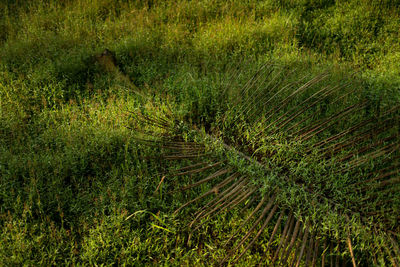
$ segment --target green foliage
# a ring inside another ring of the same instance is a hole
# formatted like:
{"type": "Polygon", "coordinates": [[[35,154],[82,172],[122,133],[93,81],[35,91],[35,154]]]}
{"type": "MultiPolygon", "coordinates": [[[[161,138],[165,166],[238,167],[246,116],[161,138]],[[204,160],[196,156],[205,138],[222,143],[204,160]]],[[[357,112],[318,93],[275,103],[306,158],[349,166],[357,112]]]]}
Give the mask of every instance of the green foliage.
{"type": "MultiPolygon", "coordinates": [[[[241,88],[266,61],[299,71],[290,75],[282,74],[281,80],[288,82],[327,69],[334,74],[328,84],[335,84],[344,78],[352,81],[352,88],[361,88],[376,106],[389,106],[399,99],[400,78],[399,9],[392,1],[266,1],[212,0],[190,1],[113,1],[109,0],[27,1],[0,1],[0,178],[0,261],[6,265],[115,264],[209,265],[225,255],[219,245],[240,222],[237,214],[224,215],[202,228],[195,240],[187,244],[188,233],[178,231],[182,223],[169,214],[196,193],[170,195],[170,191],[190,182],[190,177],[165,181],[158,193],[154,192],[166,170],[160,162],[144,160],[154,156],[154,151],[136,140],[125,126],[138,127],[138,122],[132,119],[129,112],[151,112],[163,116],[172,109],[178,118],[214,133],[239,148],[254,135],[249,126],[260,127],[239,117],[237,122],[224,116],[223,110],[235,110],[234,102],[221,103],[220,99],[226,88],[241,88]],[[96,58],[106,47],[114,52],[120,72],[104,70],[96,58]],[[146,103],[137,90],[153,97],[154,103],[146,103]],[[359,70],[355,79],[347,73],[359,70]],[[138,211],[146,211],[129,218],[125,218],[138,211]]],[[[259,147],[253,156],[275,152],[300,178],[316,184],[326,182],[312,159],[299,166],[293,164],[292,159],[301,146],[295,143],[281,143],[286,149],[274,150],[264,138],[254,140],[253,147],[259,147]]],[[[255,250],[241,261],[243,265],[254,265],[262,255],[261,250],[255,250]]],[[[341,181],[330,185],[337,199],[342,199],[341,181]]],[[[178,169],[181,163],[174,163],[169,167],[178,169]]],[[[256,245],[261,248],[266,241],[262,239],[256,245]]],[[[271,167],[279,168],[278,163],[270,161],[271,167]]],[[[276,135],[273,140],[280,142],[283,137],[276,135]]],[[[376,112],[376,107],[370,106],[370,113],[376,112]]],[[[337,110],[326,110],[327,115],[337,110]]],[[[265,179],[274,179],[273,173],[265,179]]]]}

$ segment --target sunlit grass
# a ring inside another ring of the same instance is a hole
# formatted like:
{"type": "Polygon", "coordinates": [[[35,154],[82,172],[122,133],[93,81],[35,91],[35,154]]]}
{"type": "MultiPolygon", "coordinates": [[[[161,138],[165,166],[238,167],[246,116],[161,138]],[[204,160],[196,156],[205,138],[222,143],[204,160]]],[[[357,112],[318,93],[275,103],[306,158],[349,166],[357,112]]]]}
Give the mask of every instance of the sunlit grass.
{"type": "MultiPolygon", "coordinates": [[[[379,6],[377,1],[368,2],[355,0],[336,4],[332,1],[220,1],[214,0],[192,1],[114,1],[108,0],[86,1],[8,1],[0,2],[0,226],[0,262],[10,265],[25,263],[48,265],[81,263],[86,264],[170,264],[174,265],[211,264],[224,253],[218,246],[227,234],[222,231],[209,236],[206,228],[202,233],[207,242],[202,248],[185,245],[186,233],[174,235],[152,225],[151,215],[140,215],[125,222],[127,216],[139,210],[145,210],[162,217],[166,223],[163,227],[176,231],[181,223],[167,215],[185,200],[184,196],[174,198],[165,193],[161,196],[153,194],[165,170],[158,164],[143,159],[154,156],[150,149],[135,142],[127,126],[136,126],[129,112],[143,110],[161,114],[168,113],[167,102],[178,115],[201,127],[218,116],[219,104],[215,96],[226,86],[241,87],[260,65],[269,60],[285,66],[296,66],[302,74],[329,69],[337,80],[356,71],[357,81],[373,95],[395,101],[399,99],[400,72],[399,9],[388,1],[379,6]],[[106,71],[95,59],[106,47],[114,52],[121,72],[106,71]],[[145,103],[138,90],[153,96],[154,103],[145,103]],[[236,76],[234,69],[241,69],[236,76]]],[[[219,218],[214,228],[228,230],[238,223],[233,214],[233,219],[219,218]]],[[[242,261],[253,264],[260,257],[255,253],[242,261]]]]}

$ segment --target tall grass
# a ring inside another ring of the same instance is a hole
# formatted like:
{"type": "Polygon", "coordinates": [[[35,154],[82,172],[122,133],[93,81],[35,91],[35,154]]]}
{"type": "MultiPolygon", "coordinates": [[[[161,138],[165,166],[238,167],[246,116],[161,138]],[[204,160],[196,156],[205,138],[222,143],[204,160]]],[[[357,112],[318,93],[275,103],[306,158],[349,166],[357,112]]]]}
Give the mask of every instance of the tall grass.
{"type": "MultiPolygon", "coordinates": [[[[218,103],[216,95],[225,87],[243,85],[264,61],[271,60],[284,66],[298,66],[300,76],[305,73],[316,73],[328,68],[338,80],[356,71],[356,80],[370,97],[388,102],[399,99],[400,78],[399,7],[389,1],[313,1],[309,0],[287,1],[220,1],[214,0],[192,1],[136,1],[84,0],[48,1],[0,1],[0,178],[0,261],[8,265],[25,263],[46,265],[55,264],[101,263],[174,264],[207,264],[224,253],[217,245],[237,222],[235,215],[231,218],[217,218],[215,230],[205,230],[198,238],[199,247],[187,246],[184,234],[176,232],[180,222],[165,215],[186,201],[183,195],[175,198],[167,194],[153,194],[165,170],[159,165],[142,159],[154,156],[150,149],[135,142],[126,126],[134,124],[127,112],[141,110],[164,113],[169,109],[164,105],[166,97],[172,109],[197,125],[211,127],[218,116],[222,103],[218,103]],[[121,72],[130,82],[102,68],[95,57],[106,48],[114,52],[121,72]],[[156,104],[146,104],[137,93],[137,88],[144,92],[151,92],[156,104]],[[127,216],[141,210],[146,210],[126,220],[127,216]]],[[[257,250],[253,256],[243,260],[243,264],[254,264],[259,257],[257,250]]]]}

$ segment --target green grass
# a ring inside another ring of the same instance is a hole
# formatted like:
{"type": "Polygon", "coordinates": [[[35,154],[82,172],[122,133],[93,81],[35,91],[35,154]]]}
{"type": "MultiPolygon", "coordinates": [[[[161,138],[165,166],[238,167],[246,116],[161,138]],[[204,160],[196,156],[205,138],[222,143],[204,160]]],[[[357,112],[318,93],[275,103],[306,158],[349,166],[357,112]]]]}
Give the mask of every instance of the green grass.
{"type": "MultiPolygon", "coordinates": [[[[190,198],[190,194],[169,195],[167,190],[189,181],[166,181],[162,193],[153,193],[167,169],[164,164],[146,159],[154,156],[154,150],[136,142],[127,126],[136,124],[129,112],[144,111],[162,115],[168,112],[166,101],[178,116],[198,126],[214,127],[224,103],[218,103],[218,94],[222,88],[242,86],[265,61],[300,70],[288,78],[295,80],[305,74],[329,70],[332,74],[331,85],[347,79],[372,99],[391,105],[400,99],[400,31],[400,8],[391,1],[323,1],[309,0],[287,1],[219,1],[215,0],[193,1],[84,1],[1,1],[0,6],[0,192],[0,260],[4,265],[115,264],[210,265],[225,254],[219,245],[238,222],[236,213],[216,219],[212,226],[205,227],[191,244],[186,244],[187,232],[181,230],[186,223],[172,216],[172,211],[190,198]],[[95,59],[106,47],[114,52],[123,75],[105,70],[95,59]],[[150,95],[154,102],[149,103],[137,94],[138,90],[150,95]],[[240,69],[240,75],[235,75],[234,69],[240,69]],[[127,75],[131,82],[120,77],[127,75]]],[[[263,254],[257,249],[241,261],[243,265],[253,265],[263,254]]],[[[245,138],[229,132],[226,128],[225,135],[245,138]]],[[[263,247],[262,238],[255,247],[263,247]]]]}

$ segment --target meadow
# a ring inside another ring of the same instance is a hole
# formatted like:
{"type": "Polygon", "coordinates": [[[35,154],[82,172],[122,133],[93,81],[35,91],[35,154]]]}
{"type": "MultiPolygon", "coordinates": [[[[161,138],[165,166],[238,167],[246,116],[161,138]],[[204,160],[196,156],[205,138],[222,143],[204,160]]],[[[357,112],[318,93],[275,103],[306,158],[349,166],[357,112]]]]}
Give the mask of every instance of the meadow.
{"type": "MultiPolygon", "coordinates": [[[[293,166],[299,151],[303,151],[302,143],[285,143],[282,135],[275,138],[286,148],[275,152],[283,160],[267,162],[264,156],[272,152],[267,139],[254,137],[250,146],[248,137],[253,135],[253,120],[234,117],[237,111],[255,114],[249,106],[263,108],[263,103],[252,103],[253,96],[240,91],[268,61],[272,86],[276,78],[284,84],[297,81],[308,75],[312,77],[329,72],[329,77],[318,84],[317,88],[346,84],[337,94],[354,90],[373,103],[362,110],[369,116],[380,114],[398,105],[400,98],[400,7],[394,1],[330,0],[254,0],[144,1],[110,0],[20,1],[6,0],[0,3],[0,261],[4,265],[125,265],[204,266],[215,265],[226,256],[225,242],[243,221],[243,214],[238,208],[217,216],[193,234],[186,228],[194,211],[202,207],[200,201],[176,216],[172,213],[186,202],[209,189],[205,184],[193,191],[179,192],[178,188],[193,182],[192,175],[169,177],[168,173],[183,167],[184,163],[158,158],[158,153],[163,149],[138,142],[136,129],[155,132],[157,137],[170,133],[139,122],[137,114],[150,114],[164,118],[174,117],[175,124],[180,122],[213,136],[273,169],[288,168],[306,185],[320,184],[325,171],[315,166],[317,160],[312,155],[300,165],[293,166]],[[101,61],[105,48],[112,52],[111,60],[101,61]],[[229,98],[222,98],[221,92],[230,92],[229,98]]],[[[258,169],[245,168],[242,163],[206,137],[191,136],[192,132],[183,127],[179,131],[188,134],[185,138],[204,141],[213,153],[256,177],[265,177],[258,169]]],[[[262,261],[269,235],[261,235],[238,262],[239,266],[253,266],[262,261]]],[[[375,265],[394,265],[400,261],[400,255],[387,256],[357,240],[353,246],[361,264],[365,264],[364,251],[373,251],[375,265]]],[[[340,180],[328,177],[329,196],[334,201],[344,201],[346,194],[355,199],[359,196],[345,190],[347,176],[340,180]]],[[[399,238],[399,224],[400,194],[393,193],[394,205],[382,224],[399,238]]],[[[345,99],[326,111],[327,116],[340,110],[354,98],[345,99]]],[[[284,205],[291,207],[303,200],[294,198],[284,205]]],[[[287,191],[279,201],[287,199],[298,191],[287,191]]],[[[261,178],[258,186],[265,191],[270,189],[261,178]]],[[[362,113],[354,113],[348,120],[358,120],[362,113]]],[[[300,210],[313,206],[311,198],[300,210]]],[[[282,104],[283,96],[270,105],[282,104]]],[[[340,124],[330,134],[339,133],[340,124]]],[[[359,232],[360,239],[370,233],[359,232]]],[[[283,182],[275,186],[289,187],[283,182]]]]}

